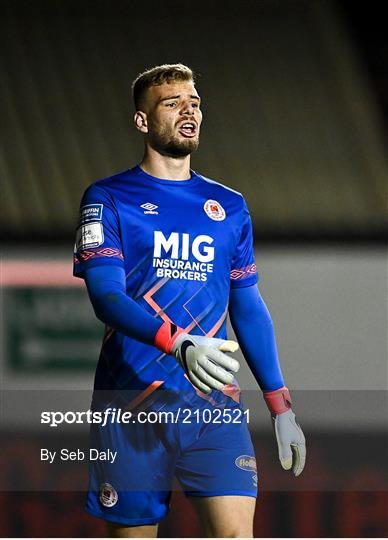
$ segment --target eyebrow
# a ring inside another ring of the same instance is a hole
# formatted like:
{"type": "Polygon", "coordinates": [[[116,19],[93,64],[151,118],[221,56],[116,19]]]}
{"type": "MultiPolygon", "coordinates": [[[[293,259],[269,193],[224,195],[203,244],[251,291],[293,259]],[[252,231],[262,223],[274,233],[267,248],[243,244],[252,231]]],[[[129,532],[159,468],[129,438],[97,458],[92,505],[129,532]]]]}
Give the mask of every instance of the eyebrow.
{"type": "MultiPolygon", "coordinates": [[[[176,96],[171,96],[160,99],[160,103],[161,102],[169,100],[176,99],[181,97],[181,95],[174,95],[176,96]]],[[[194,95],[193,95],[188,96],[192,99],[194,99],[200,101],[200,98],[198,96],[194,95]]]]}

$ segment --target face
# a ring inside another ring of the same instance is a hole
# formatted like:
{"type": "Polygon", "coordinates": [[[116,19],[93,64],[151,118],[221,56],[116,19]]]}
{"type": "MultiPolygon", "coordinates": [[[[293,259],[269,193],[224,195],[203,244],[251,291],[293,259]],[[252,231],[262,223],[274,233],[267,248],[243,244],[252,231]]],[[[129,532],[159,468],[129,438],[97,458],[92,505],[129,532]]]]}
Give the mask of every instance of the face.
{"type": "MultiPolygon", "coordinates": [[[[165,83],[148,89],[145,98],[144,106],[145,112],[142,119],[145,124],[141,130],[146,134],[146,139],[150,146],[161,154],[173,157],[185,157],[197,149],[199,142],[199,135],[202,116],[200,109],[200,99],[193,83],[188,82],[165,83]]],[[[138,128],[139,126],[135,115],[135,121],[138,128]]]]}

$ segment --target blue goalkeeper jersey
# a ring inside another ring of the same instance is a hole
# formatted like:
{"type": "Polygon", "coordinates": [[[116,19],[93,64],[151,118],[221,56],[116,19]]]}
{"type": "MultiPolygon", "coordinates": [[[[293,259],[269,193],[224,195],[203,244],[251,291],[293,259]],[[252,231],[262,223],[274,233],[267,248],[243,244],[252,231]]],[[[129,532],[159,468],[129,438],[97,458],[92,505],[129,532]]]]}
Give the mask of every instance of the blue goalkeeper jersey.
{"type": "MultiPolygon", "coordinates": [[[[87,268],[104,265],[118,265],[126,269],[126,294],[153,316],[172,322],[193,334],[226,338],[226,323],[230,288],[251,286],[258,281],[254,258],[251,219],[244,199],[240,193],[191,171],[190,179],[182,181],[165,180],[151,176],[137,166],[119,174],[98,181],[88,187],[81,202],[80,219],[76,235],[74,262],[74,276],[82,277],[87,268]]],[[[145,395],[158,388],[179,392],[196,392],[175,358],[164,354],[154,347],[140,342],[110,328],[106,328],[95,379],[95,390],[129,390],[145,395]]]]}

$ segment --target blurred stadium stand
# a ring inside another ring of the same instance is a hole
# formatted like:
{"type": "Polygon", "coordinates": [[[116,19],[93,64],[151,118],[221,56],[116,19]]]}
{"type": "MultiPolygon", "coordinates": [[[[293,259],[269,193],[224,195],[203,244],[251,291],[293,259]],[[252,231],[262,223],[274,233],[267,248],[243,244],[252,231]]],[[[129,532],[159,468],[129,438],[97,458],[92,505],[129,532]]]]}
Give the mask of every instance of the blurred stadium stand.
{"type": "Polygon", "coordinates": [[[145,67],[165,61],[183,60],[200,73],[198,87],[204,99],[205,119],[202,144],[194,160],[194,168],[243,192],[249,202],[258,238],[272,236],[327,236],[380,237],[387,225],[386,192],[388,169],[383,143],[383,129],[376,103],[361,63],[331,2],[314,0],[252,1],[195,4],[192,22],[186,20],[189,3],[149,1],[145,12],[142,4],[117,0],[113,2],[31,1],[15,0],[3,11],[4,67],[1,116],[5,136],[2,163],[5,204],[1,219],[4,239],[65,241],[72,235],[81,193],[92,181],[135,164],[141,151],[139,137],[128,125],[132,110],[129,94],[130,80],[145,67]],[[152,25],[144,27],[151,12],[152,25]]]}
{"type": "MultiPolygon", "coordinates": [[[[72,245],[81,194],[92,181],[137,164],[142,151],[141,139],[130,125],[133,109],[129,89],[131,80],[146,67],[161,63],[181,61],[197,70],[205,117],[200,148],[193,158],[193,168],[244,193],[253,216],[261,287],[275,321],[283,367],[309,437],[309,460],[304,475],[295,482],[280,470],[267,416],[247,369],[241,374],[242,386],[250,390],[247,401],[253,411],[253,429],[263,492],[256,511],[256,537],[387,536],[387,384],[387,267],[385,242],[387,230],[388,51],[385,23],[377,1],[359,5],[350,0],[243,0],[205,1],[173,0],[138,2],[122,0],[0,0],[2,65],[0,110],[3,138],[0,159],[3,190],[1,220],[2,259],[1,332],[2,436],[0,488],[0,536],[104,536],[103,524],[82,512],[86,467],[74,463],[54,474],[38,458],[42,444],[76,447],[88,442],[71,429],[66,440],[40,428],[39,411],[48,400],[46,392],[54,388],[54,407],[87,407],[102,327],[94,317],[81,281],[71,278],[72,245]],[[63,390],[83,390],[82,399],[60,397],[63,390]]],[[[176,493],[171,515],[161,527],[161,536],[200,536],[201,528],[184,496],[176,493]]]]}

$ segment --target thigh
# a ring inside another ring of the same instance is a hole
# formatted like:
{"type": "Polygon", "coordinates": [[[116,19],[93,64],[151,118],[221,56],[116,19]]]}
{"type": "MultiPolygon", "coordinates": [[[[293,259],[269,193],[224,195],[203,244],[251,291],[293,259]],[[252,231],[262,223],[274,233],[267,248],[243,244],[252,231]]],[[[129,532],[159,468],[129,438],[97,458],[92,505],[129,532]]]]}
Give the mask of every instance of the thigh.
{"type": "Polygon", "coordinates": [[[206,536],[210,537],[253,538],[253,523],[256,499],[254,497],[240,496],[218,496],[216,497],[194,497],[190,498],[194,505],[198,514],[206,536]]]}

